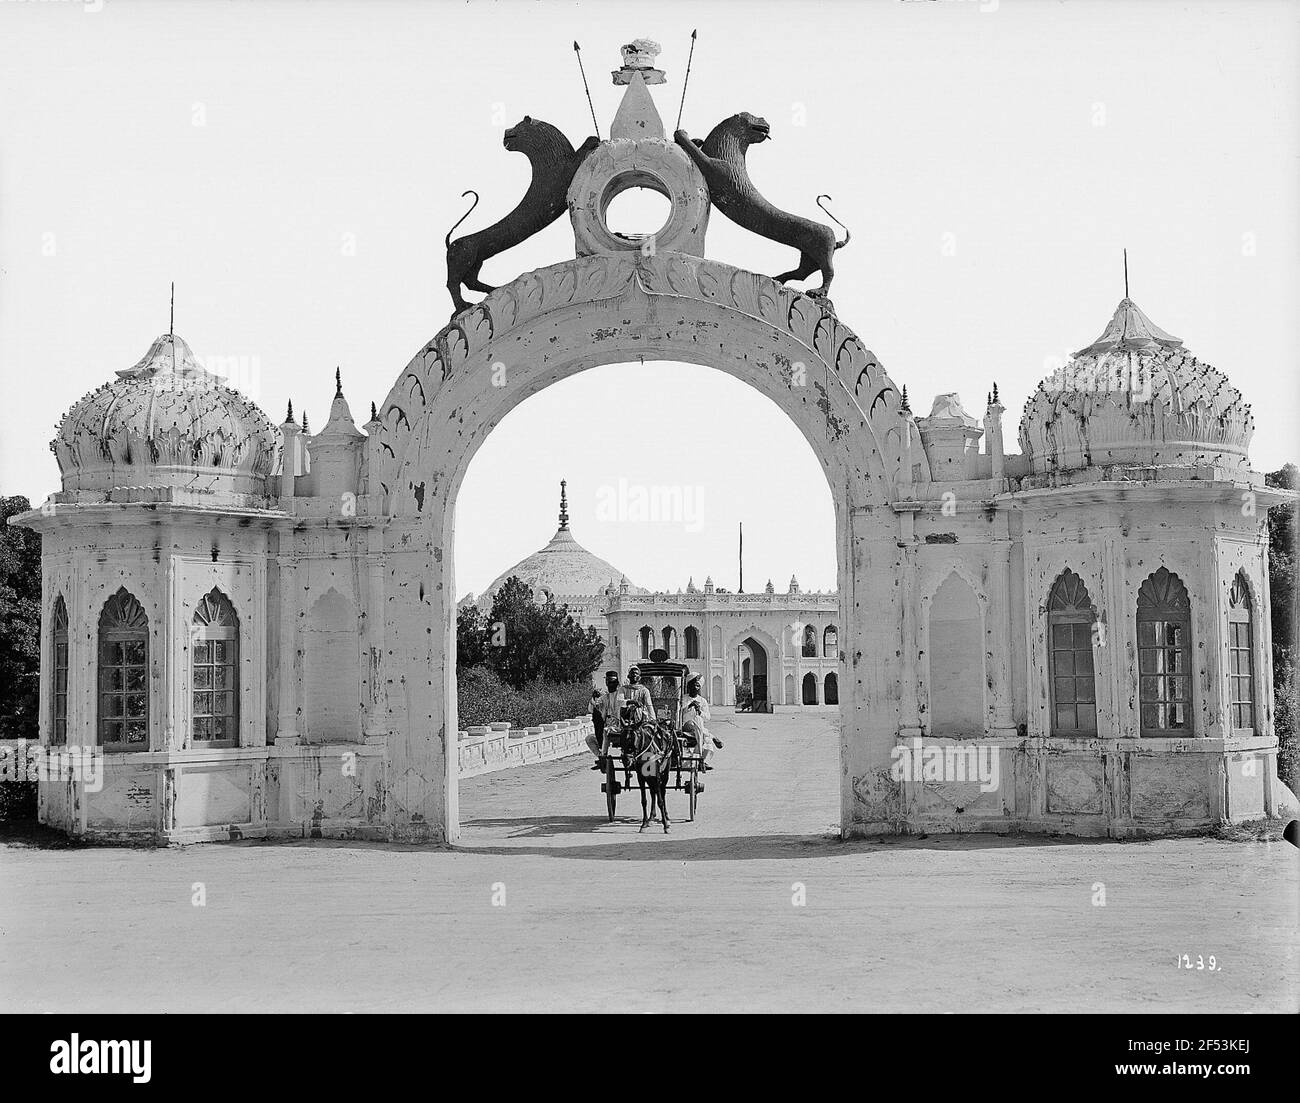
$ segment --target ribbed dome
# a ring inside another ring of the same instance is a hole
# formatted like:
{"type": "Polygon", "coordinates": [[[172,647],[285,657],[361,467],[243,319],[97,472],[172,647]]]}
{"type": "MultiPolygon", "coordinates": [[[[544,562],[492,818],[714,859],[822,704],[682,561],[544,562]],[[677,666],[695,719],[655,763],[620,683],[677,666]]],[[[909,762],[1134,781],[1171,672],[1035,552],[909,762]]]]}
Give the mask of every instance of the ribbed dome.
{"type": "MultiPolygon", "coordinates": [[[[524,559],[497,577],[478,599],[479,608],[490,609],[496,591],[513,575],[531,587],[537,601],[543,601],[549,595],[562,605],[566,598],[603,594],[611,584],[617,590],[624,574],[609,563],[585,549],[575,540],[571,531],[565,526],[559,529],[547,545],[524,559]]],[[[638,594],[649,592],[642,588],[630,585],[627,592],[638,594]]]]}
{"type": "Polygon", "coordinates": [[[1036,473],[1115,465],[1156,466],[1166,465],[1248,467],[1247,453],[1254,426],[1249,407],[1221,371],[1187,353],[1181,340],[1156,327],[1129,298],[1123,299],[1102,335],[1041,384],[1026,404],[1019,431],[1020,442],[1036,473]]]}
{"type": "Polygon", "coordinates": [[[490,609],[495,594],[510,577],[515,576],[532,588],[535,600],[542,601],[552,598],[564,605],[565,599],[605,594],[612,587],[615,591],[640,594],[649,592],[628,582],[622,572],[579,545],[568,528],[566,482],[562,480],[559,519],[559,527],[549,543],[497,577],[477,600],[478,606],[485,611],[490,609]]]}
{"type": "Polygon", "coordinates": [[[277,438],[274,426],[257,406],[199,365],[184,340],[169,334],[158,337],[136,366],[117,373],[118,377],[82,398],[66,414],[51,445],[60,467],[65,491],[82,490],[105,491],[128,486],[175,486],[198,490],[222,489],[237,493],[263,493],[260,481],[273,470],[277,438]]]}

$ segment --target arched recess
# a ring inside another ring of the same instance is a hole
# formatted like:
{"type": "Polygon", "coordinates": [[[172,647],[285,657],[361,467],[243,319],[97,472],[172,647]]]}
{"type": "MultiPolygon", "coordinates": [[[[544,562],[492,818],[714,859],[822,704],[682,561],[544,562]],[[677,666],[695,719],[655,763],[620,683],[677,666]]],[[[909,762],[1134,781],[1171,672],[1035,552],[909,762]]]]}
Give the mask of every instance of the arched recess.
{"type": "MultiPolygon", "coordinates": [[[[900,788],[889,779],[890,752],[898,727],[896,694],[899,640],[897,519],[889,504],[904,461],[906,421],[897,389],[859,338],[816,300],[758,275],[705,259],[662,251],[649,258],[638,252],[583,257],[525,274],[454,318],[405,368],[381,409],[370,491],[386,496],[384,641],[390,787],[386,809],[392,838],[450,840],[458,834],[455,716],[453,530],[455,497],[469,462],[491,429],[520,402],[561,379],[598,365],[641,360],[678,360],[721,370],[752,386],[779,406],[801,430],[824,468],[835,505],[842,645],[854,676],[841,687],[842,823],[846,831],[889,830],[901,805],[900,788]]],[[[914,448],[909,458],[918,483],[930,479],[923,453],[914,448]]]]}
{"type": "Polygon", "coordinates": [[[710,704],[715,706],[724,704],[724,683],[721,675],[714,675],[711,680],[711,693],[710,704]]]}
{"type": "Polygon", "coordinates": [[[838,705],[838,678],[835,672],[828,672],[825,676],[823,702],[828,705],[838,705]]]}
{"type": "Polygon", "coordinates": [[[700,656],[699,635],[698,629],[693,626],[687,626],[683,632],[684,658],[689,659],[698,659],[700,656]]]}
{"type": "Polygon", "coordinates": [[[311,606],[303,632],[304,679],[304,743],[356,742],[360,737],[360,691],[354,672],[361,669],[356,606],[335,588],[331,588],[311,606]]]}
{"type": "Polygon", "coordinates": [[[784,695],[782,704],[797,704],[798,702],[796,695],[796,682],[793,674],[786,674],[784,684],[784,695]]]}
{"type": "Polygon", "coordinates": [[[814,705],[818,704],[818,684],[816,675],[811,672],[809,672],[804,675],[802,686],[802,704],[807,705],[814,705]]]}
{"type": "Polygon", "coordinates": [[[938,737],[982,737],[985,733],[985,651],[982,610],[974,589],[966,578],[954,570],[948,574],[928,603],[928,685],[930,735],[938,737]]]}

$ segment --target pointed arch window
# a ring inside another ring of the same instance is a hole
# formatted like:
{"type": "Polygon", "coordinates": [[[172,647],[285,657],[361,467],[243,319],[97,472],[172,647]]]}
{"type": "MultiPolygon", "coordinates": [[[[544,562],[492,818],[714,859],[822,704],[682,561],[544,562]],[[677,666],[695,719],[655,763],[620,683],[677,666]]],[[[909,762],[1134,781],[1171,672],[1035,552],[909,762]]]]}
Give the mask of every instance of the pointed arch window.
{"type": "Polygon", "coordinates": [[[814,705],[818,704],[818,684],[816,676],[811,672],[807,672],[804,677],[802,684],[802,703],[805,705],[814,705]]]}
{"type": "Polygon", "coordinates": [[[678,636],[675,628],[669,627],[665,627],[662,631],[662,641],[663,649],[671,660],[679,658],[678,651],[678,636]]]}
{"type": "Polygon", "coordinates": [[[1254,731],[1255,691],[1253,656],[1253,608],[1249,586],[1244,573],[1239,571],[1234,581],[1229,595],[1228,628],[1230,694],[1230,719],[1233,729],[1254,731]]]}
{"type": "Polygon", "coordinates": [[[233,606],[226,596],[215,588],[200,600],[191,624],[191,728],[193,744],[208,747],[238,747],[239,721],[239,621],[233,606]]]}
{"type": "Polygon", "coordinates": [[[1092,640],[1095,615],[1086,586],[1074,572],[1066,568],[1057,579],[1050,592],[1047,605],[1049,652],[1049,675],[1052,708],[1051,731],[1053,735],[1092,735],[1097,730],[1094,662],[1092,640]]]}
{"type": "Polygon", "coordinates": [[[802,649],[802,657],[816,658],[818,653],[816,629],[811,625],[806,625],[804,631],[802,649]]]}
{"type": "Polygon", "coordinates": [[[1191,729],[1191,633],[1190,600],[1185,587],[1177,575],[1162,567],[1142,582],[1137,599],[1137,624],[1139,659],[1140,732],[1144,736],[1187,735],[1191,729]]]}
{"type": "Polygon", "coordinates": [[[838,638],[836,626],[832,625],[826,627],[823,634],[823,657],[830,658],[834,658],[838,657],[838,638]]]}
{"type": "Polygon", "coordinates": [[[52,744],[67,744],[68,675],[69,665],[69,624],[65,602],[60,594],[56,599],[53,610],[51,648],[52,690],[50,740],[52,744]]]}
{"type": "Polygon", "coordinates": [[[698,659],[700,656],[700,639],[698,630],[692,626],[688,626],[684,631],[684,650],[686,659],[698,659]]]}
{"type": "Polygon", "coordinates": [[[99,745],[108,753],[149,750],[149,690],[148,659],[149,627],[147,615],[138,600],[122,587],[105,604],[100,615],[98,629],[98,701],[97,736],[99,745]]]}
{"type": "Polygon", "coordinates": [[[654,644],[654,636],[653,629],[648,626],[643,626],[640,630],[640,659],[649,659],[650,653],[654,644]]]}

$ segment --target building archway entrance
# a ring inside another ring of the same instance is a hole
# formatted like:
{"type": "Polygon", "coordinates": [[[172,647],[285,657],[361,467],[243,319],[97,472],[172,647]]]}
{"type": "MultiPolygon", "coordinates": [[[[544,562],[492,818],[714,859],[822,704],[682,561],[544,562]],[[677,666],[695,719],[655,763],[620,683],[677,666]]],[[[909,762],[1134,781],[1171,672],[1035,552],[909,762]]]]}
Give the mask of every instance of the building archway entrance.
{"type": "Polygon", "coordinates": [[[383,592],[382,656],[373,656],[375,706],[382,709],[387,762],[383,807],[392,839],[453,842],[458,836],[453,535],[455,495],[472,456],[494,426],[519,403],[551,384],[593,366],[637,360],[676,360],[715,368],[738,378],[774,401],[803,433],[825,471],[835,507],[840,622],[851,676],[841,688],[841,822],[845,833],[886,830],[898,807],[898,792],[887,773],[899,715],[884,687],[897,683],[901,608],[895,584],[898,522],[891,506],[894,484],[905,464],[906,421],[898,393],[875,358],[825,306],[766,277],[686,254],[636,252],[583,257],[523,275],[458,316],[412,359],[385,400],[374,445],[371,492],[387,495],[388,515],[370,584],[383,592]]]}
{"type": "Polygon", "coordinates": [[[768,685],[769,672],[768,653],[766,648],[752,635],[742,641],[739,648],[741,656],[741,682],[749,688],[752,712],[768,712],[770,701],[768,685]]]}

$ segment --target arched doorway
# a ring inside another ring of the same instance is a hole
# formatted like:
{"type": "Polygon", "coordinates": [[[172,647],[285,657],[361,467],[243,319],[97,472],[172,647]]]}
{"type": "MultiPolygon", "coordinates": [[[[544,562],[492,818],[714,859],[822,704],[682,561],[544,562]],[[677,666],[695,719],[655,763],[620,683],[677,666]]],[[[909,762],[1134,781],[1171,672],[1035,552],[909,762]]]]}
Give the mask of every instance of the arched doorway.
{"type": "Polygon", "coordinates": [[[802,684],[802,705],[814,705],[818,704],[818,688],[816,675],[811,672],[807,672],[804,677],[802,684]]]}
{"type": "Polygon", "coordinates": [[[526,274],[461,314],[410,361],[384,403],[372,446],[374,491],[387,496],[389,514],[382,539],[382,588],[385,617],[379,636],[389,779],[386,810],[391,838],[453,841],[458,835],[455,740],[454,573],[452,531],[456,493],[472,455],[495,424],[520,402],[553,383],[593,366],[643,359],[677,360],[717,368],[758,389],[791,417],[824,467],[835,505],[842,648],[854,661],[855,678],[843,688],[841,820],[845,833],[887,829],[900,796],[887,774],[899,716],[884,687],[898,681],[900,608],[896,585],[898,521],[889,504],[899,472],[917,464],[918,455],[905,456],[906,425],[897,391],[856,336],[814,300],[764,277],[700,258],[666,251],[647,257],[638,251],[583,257],[526,274]]]}
{"type": "Polygon", "coordinates": [[[838,696],[838,679],[836,673],[832,672],[825,675],[824,686],[823,702],[828,705],[838,705],[839,701],[838,696]]]}
{"type": "Polygon", "coordinates": [[[753,711],[767,711],[770,701],[768,683],[768,651],[754,636],[747,636],[739,646],[741,657],[741,683],[748,687],[751,695],[753,711]]]}

